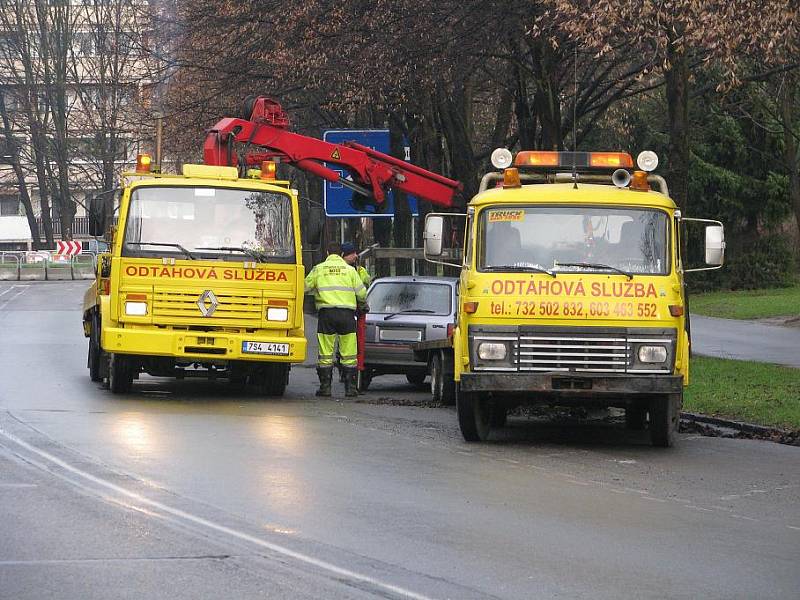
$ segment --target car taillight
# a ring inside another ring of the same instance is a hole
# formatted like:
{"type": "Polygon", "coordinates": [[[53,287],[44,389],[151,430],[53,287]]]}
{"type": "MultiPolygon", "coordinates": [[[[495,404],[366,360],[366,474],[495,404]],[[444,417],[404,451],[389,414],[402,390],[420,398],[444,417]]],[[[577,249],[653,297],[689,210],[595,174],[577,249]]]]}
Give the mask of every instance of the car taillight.
{"type": "Polygon", "coordinates": [[[453,323],[449,323],[447,326],[447,336],[448,338],[452,338],[454,333],[454,327],[455,327],[453,323]]]}

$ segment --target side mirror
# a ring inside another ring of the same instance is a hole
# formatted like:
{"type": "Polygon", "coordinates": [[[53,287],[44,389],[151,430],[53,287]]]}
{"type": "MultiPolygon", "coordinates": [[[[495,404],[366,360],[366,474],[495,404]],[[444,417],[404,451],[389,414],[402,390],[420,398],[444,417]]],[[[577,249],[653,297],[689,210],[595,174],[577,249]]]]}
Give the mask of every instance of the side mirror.
{"type": "Polygon", "coordinates": [[[423,236],[424,242],[424,249],[426,257],[440,257],[442,253],[443,235],[444,217],[437,215],[426,215],[425,228],[423,236]]]}
{"type": "Polygon", "coordinates": [[[724,238],[724,228],[720,225],[710,225],[705,228],[705,261],[707,265],[717,267],[722,265],[724,261],[724,252],[726,244],[724,238]]]}
{"type": "Polygon", "coordinates": [[[96,196],[91,198],[89,206],[89,234],[95,237],[98,237],[104,235],[106,222],[106,199],[102,196],[96,196]]]}

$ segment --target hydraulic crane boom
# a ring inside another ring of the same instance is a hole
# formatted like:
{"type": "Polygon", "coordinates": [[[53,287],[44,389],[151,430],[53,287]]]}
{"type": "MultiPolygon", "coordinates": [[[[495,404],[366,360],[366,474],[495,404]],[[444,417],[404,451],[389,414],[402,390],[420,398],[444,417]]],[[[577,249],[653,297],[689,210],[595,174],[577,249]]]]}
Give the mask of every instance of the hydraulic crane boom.
{"type": "Polygon", "coordinates": [[[278,103],[263,96],[246,101],[247,119],[227,118],[220,120],[207,134],[204,146],[204,160],[206,164],[219,166],[258,165],[265,160],[275,160],[286,163],[347,187],[373,201],[378,206],[384,204],[387,190],[394,188],[442,207],[453,207],[455,195],[463,188],[460,183],[354,142],[335,144],[288,131],[289,117],[278,103]],[[343,177],[341,173],[322,163],[336,164],[348,172],[351,178],[343,177]],[[236,143],[244,145],[237,154],[236,143]],[[251,147],[259,149],[251,152],[251,147]]]}

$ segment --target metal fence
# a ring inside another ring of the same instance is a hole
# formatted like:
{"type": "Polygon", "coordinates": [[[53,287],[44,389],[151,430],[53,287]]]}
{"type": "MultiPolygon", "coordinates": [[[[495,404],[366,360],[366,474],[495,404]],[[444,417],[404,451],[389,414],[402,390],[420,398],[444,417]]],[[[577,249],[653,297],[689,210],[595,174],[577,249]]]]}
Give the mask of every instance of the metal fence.
{"type": "MultiPolygon", "coordinates": [[[[85,216],[75,217],[72,223],[72,230],[73,236],[89,236],[89,217],[85,216]]],[[[61,236],[62,228],[61,223],[58,219],[54,218],[52,222],[54,236],[61,236]]],[[[43,231],[43,221],[42,217],[37,217],[37,223],[40,231],[43,231]]]]}
{"type": "Polygon", "coordinates": [[[32,252],[0,252],[0,281],[44,281],[94,279],[97,265],[97,254],[90,252],[84,252],[78,255],[70,257],[63,257],[47,251],[34,251],[32,252]]]}

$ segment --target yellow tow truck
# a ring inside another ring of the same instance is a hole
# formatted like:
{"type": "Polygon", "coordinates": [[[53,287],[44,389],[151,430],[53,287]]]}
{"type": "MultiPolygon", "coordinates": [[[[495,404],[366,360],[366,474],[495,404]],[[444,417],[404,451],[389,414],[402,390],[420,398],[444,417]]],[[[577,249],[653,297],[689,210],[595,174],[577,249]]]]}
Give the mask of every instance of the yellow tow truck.
{"type": "MultiPolygon", "coordinates": [[[[508,409],[527,403],[625,408],[627,425],[634,429],[648,428],[653,446],[673,445],[685,386],[689,383],[690,336],[684,275],[689,271],[720,268],[724,253],[724,232],[721,222],[683,217],[668,193],[665,179],[653,173],[659,159],[649,150],[639,154],[637,170],[630,154],[613,152],[518,152],[515,158],[507,149],[497,149],[491,158],[498,171],[485,174],[478,193],[468,205],[460,279],[460,305],[451,342],[417,347],[418,360],[428,358],[442,382],[432,381],[432,389],[440,391],[453,382],[460,428],[466,441],[485,441],[493,428],[504,426],[508,409]],[[688,270],[682,245],[687,221],[705,225],[705,264],[702,268],[688,270]]],[[[453,264],[444,258],[445,221],[451,214],[428,214],[424,231],[426,259],[453,264]]]]}
{"type": "Polygon", "coordinates": [[[155,376],[223,378],[240,389],[250,382],[264,395],[281,396],[285,391],[291,364],[303,362],[307,353],[302,310],[304,269],[302,262],[297,191],[290,188],[289,182],[275,180],[275,163],[264,162],[262,170],[252,169],[242,178],[237,167],[184,164],[182,174],[151,174],[149,155],[139,155],[136,171],[123,174],[116,225],[108,212],[106,199],[96,198],[90,206],[91,235],[106,235],[111,250],[98,255],[96,280],[84,296],[83,325],[88,344],[88,366],[92,381],[106,381],[112,393],[126,393],[142,372],[155,376]]]}

